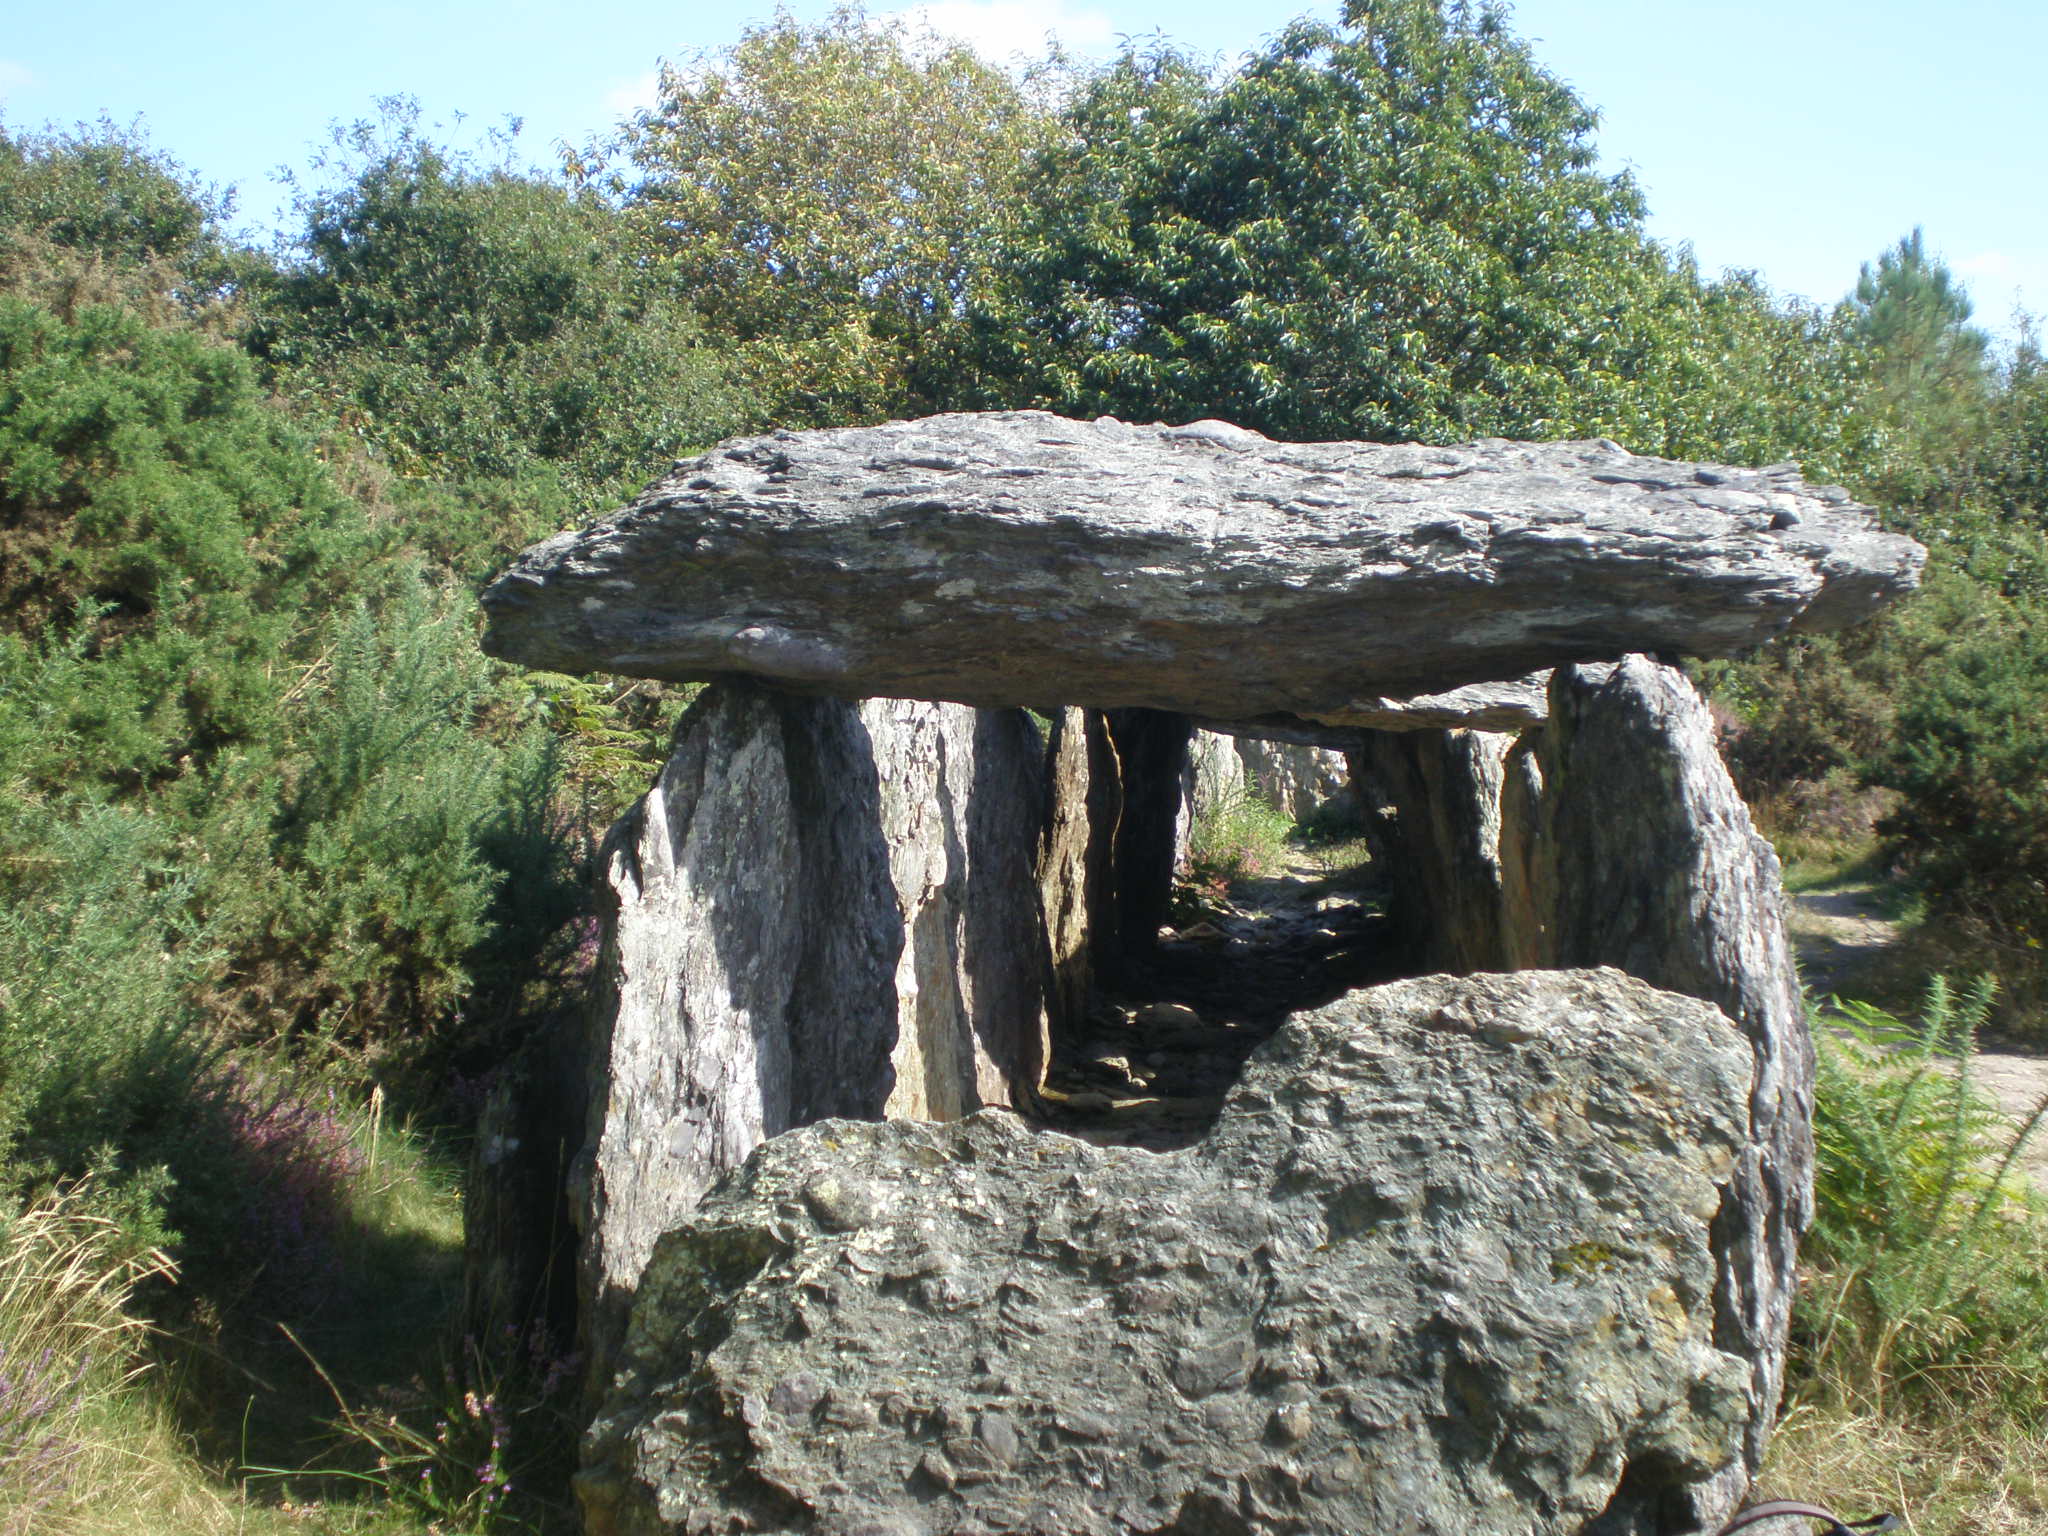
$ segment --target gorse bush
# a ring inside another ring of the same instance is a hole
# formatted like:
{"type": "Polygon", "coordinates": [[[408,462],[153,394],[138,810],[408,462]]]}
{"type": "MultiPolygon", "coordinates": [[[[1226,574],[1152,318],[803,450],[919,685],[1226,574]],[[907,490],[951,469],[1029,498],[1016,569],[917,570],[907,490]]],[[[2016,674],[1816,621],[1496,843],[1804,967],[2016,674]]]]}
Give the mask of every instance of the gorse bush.
{"type": "Polygon", "coordinates": [[[1918,667],[1902,682],[1896,703],[1896,728],[1865,760],[1866,778],[1899,792],[1900,803],[1881,828],[1890,848],[1947,913],[1971,918],[2022,950],[2039,949],[2048,933],[2048,784],[2040,771],[2048,756],[2048,613],[1949,577],[1929,592],[1915,621],[1940,635],[1937,665],[1918,667]]]}
{"type": "Polygon", "coordinates": [[[328,645],[283,710],[283,738],[269,751],[236,753],[171,797],[209,855],[201,898],[225,959],[214,989],[219,1007],[251,1040],[306,1036],[399,1064],[434,1048],[471,989],[474,965],[508,943],[536,952],[548,930],[567,920],[570,851],[553,805],[558,755],[541,727],[511,718],[518,699],[499,692],[500,671],[475,648],[470,598],[408,577],[380,615],[361,605],[337,622],[328,645]],[[500,893],[507,869],[520,873],[516,889],[500,893]],[[485,716],[506,716],[490,731],[485,716]]]}
{"type": "Polygon", "coordinates": [[[1939,978],[1930,986],[1920,1020],[1911,1025],[1870,1006],[1847,1002],[1821,1021],[1815,1113],[1816,1207],[1804,1254],[1818,1271],[1802,1292],[1794,1338],[1808,1390],[1830,1393],[1864,1410],[1955,1415],[1986,1401],[2036,1430],[2048,1422],[2048,1218],[2013,1170],[2022,1143],[2036,1132],[2046,1104],[2015,1130],[1973,1083],[1968,1066],[1976,1029],[1989,1011],[1993,986],[1987,978],[1959,997],[1939,978]]]}
{"type": "Polygon", "coordinates": [[[311,640],[309,614],[330,604],[373,556],[375,542],[359,507],[339,493],[302,431],[262,397],[247,357],[193,331],[151,326],[130,310],[89,306],[68,322],[17,299],[0,296],[0,625],[28,644],[68,629],[73,650],[92,659],[91,687],[74,691],[54,725],[72,751],[47,765],[57,783],[72,783],[81,775],[122,780],[162,776],[230,741],[264,736],[275,727],[276,670],[311,640]]]}
{"type": "MultiPolygon", "coordinates": [[[[171,870],[162,829],[128,811],[88,805],[51,821],[32,844],[15,839],[0,870],[0,1156],[9,1195],[23,1186],[100,1167],[102,1195],[133,1185],[147,1211],[161,1187],[150,1150],[178,1123],[205,1062],[188,990],[208,960],[187,901],[192,879],[171,870]]],[[[156,1236],[145,1213],[140,1235],[156,1236]]]]}
{"type": "Polygon", "coordinates": [[[201,325],[224,335],[238,326],[236,296],[267,268],[265,259],[228,239],[221,228],[230,200],[198,187],[173,159],[149,145],[141,133],[104,119],[68,132],[12,132],[0,124],[0,291],[46,306],[69,319],[82,305],[112,302],[145,314],[156,324],[201,325]]]}

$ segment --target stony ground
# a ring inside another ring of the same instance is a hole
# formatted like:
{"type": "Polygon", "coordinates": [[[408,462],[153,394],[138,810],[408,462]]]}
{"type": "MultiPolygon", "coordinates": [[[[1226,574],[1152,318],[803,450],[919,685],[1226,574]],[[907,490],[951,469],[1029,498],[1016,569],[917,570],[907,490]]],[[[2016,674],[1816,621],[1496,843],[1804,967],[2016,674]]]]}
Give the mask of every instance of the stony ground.
{"type": "Polygon", "coordinates": [[[1163,932],[1155,954],[1134,966],[1091,1014],[1085,1033],[1057,1054],[1045,1093],[1048,1123],[1083,1139],[1163,1150],[1196,1142],[1209,1128],[1246,1057],[1293,1012],[1323,1005],[1353,988],[1396,978],[1377,891],[1354,870],[1328,871],[1314,858],[1300,854],[1271,878],[1239,880],[1224,893],[1210,893],[1177,927],[1163,932]]]}

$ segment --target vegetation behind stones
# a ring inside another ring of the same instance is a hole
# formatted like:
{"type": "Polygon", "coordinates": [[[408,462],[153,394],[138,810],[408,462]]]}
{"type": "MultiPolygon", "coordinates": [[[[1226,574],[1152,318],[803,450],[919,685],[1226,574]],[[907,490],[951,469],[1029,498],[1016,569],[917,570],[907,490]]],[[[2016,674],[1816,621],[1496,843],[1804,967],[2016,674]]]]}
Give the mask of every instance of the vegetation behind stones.
{"type": "MultiPolygon", "coordinates": [[[[1895,515],[1935,556],[1926,596],[1887,619],[1707,668],[1747,792],[1790,833],[1836,812],[1862,820],[1952,953],[2002,975],[1993,1026],[2039,1033],[2048,801],[2039,773],[2048,708],[2048,371],[2030,337],[1999,355],[1919,231],[1880,255],[1838,308],[1805,308],[1649,240],[1640,189],[1594,169],[1595,118],[1492,7],[1391,0],[1285,29],[1240,69],[1219,73],[1165,45],[1135,48],[1096,72],[1054,61],[1023,81],[846,11],[814,27],[783,19],[667,77],[659,103],[548,171],[522,165],[516,138],[460,144],[402,101],[313,154],[300,176],[295,227],[268,253],[229,233],[224,202],[132,131],[0,129],[0,1207],[91,1234],[72,1249],[113,1312],[173,1330],[149,1393],[52,1345],[32,1414],[0,1400],[0,1485],[37,1489],[39,1520],[112,1498],[86,1471],[15,1476],[92,1439],[83,1402],[127,1394],[121,1433],[171,1459],[182,1435],[221,1468],[327,1459],[340,1483],[265,1482],[269,1502],[386,1487],[362,1426],[430,1460],[437,1390],[409,1383],[445,1310],[453,1264],[446,1176],[493,1069],[570,1002],[588,959],[587,865],[596,834],[658,761],[679,691],[514,675],[476,651],[473,593],[507,555],[731,432],[989,405],[1237,420],[1278,436],[1453,440],[1480,434],[1611,436],[1634,450],[1755,464],[1793,457],[1895,515]],[[358,1460],[318,1438],[328,1388],[277,1343],[274,1322],[330,1355],[358,1460]],[[270,1372],[296,1404],[265,1448],[236,1442],[250,1377],[270,1372]],[[374,1281],[409,1317],[342,1327],[347,1298],[374,1281]]],[[[2014,1424],[2037,1424],[2039,1391],[1984,1360],[2031,1358],[2033,1218],[1974,1164],[1973,1109],[1856,1044],[1828,1056],[1823,1220],[1815,1253],[1843,1290],[1809,1321],[1813,1382],[1870,1374],[1902,1414],[1984,1399],[2014,1424]],[[1912,1313],[1937,1228],[1988,1264],[1963,1317],[1953,1294],[1912,1313]]],[[[456,1404],[507,1381],[543,1403],[560,1343],[514,1334],[443,1351],[456,1404]]],[[[459,1524],[548,1518],[434,1468],[459,1524]]],[[[192,1470],[157,1489],[198,1530],[241,1497],[192,1470]]],[[[55,1290],[0,1310],[0,1349],[44,1336],[55,1290]]],[[[140,1336],[126,1322],[95,1338],[132,1363],[140,1336]]]]}

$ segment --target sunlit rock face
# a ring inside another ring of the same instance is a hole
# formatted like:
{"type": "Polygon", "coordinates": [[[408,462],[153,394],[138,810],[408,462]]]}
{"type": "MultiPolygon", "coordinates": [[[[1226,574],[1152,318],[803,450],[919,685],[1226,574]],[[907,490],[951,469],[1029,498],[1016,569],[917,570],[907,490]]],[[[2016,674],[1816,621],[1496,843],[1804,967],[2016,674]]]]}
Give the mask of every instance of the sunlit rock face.
{"type": "Polygon", "coordinates": [[[599,1378],[654,1240],[766,1138],[828,1116],[953,1118],[1030,1093],[1045,1068],[1047,956],[1039,918],[1038,843],[1044,793],[1041,735],[1025,715],[915,702],[817,700],[737,682],[707,691],[680,723],[673,753],[652,790],[612,830],[604,847],[606,935],[588,1064],[587,1144],[578,1160],[584,1345],[599,1378]]]}
{"type": "Polygon", "coordinates": [[[1847,626],[1915,586],[1924,552],[1788,466],[1751,470],[1634,457],[1613,444],[1283,445],[1217,421],[1161,428],[1016,411],[736,440],[685,464],[610,519],[534,547],[486,594],[488,650],[538,667],[710,680],[659,779],[606,842],[603,984],[578,1055],[587,1128],[571,1187],[595,1425],[581,1486],[590,1531],[1115,1532],[1169,1536],[1405,1530],[1636,1536],[1717,1525],[1748,1486],[1773,1423],[1811,1179],[1812,1057],[1784,932],[1778,872],[1718,759],[1705,708],[1671,657],[1722,655],[1789,631],[1847,626]],[[1166,1155],[1075,1142],[983,1105],[1045,1112],[1055,1031],[1163,959],[1172,872],[1194,807],[1226,796],[1246,770],[1291,814],[1333,791],[1342,752],[1408,971],[1438,972],[1297,1014],[1257,1055],[1207,1139],[1166,1155]]]}
{"type": "Polygon", "coordinates": [[[1575,1536],[1595,1520],[1629,1532],[1739,1458],[1748,1415],[1747,1362],[1715,1346],[1713,1225],[1747,1138],[1750,1050],[1715,1008],[1603,970],[1413,980],[1364,990],[1290,1023],[1255,1055],[1208,1140],[1177,1154],[1096,1147],[992,1113],[945,1125],[826,1122],[772,1141],[655,1246],[614,1388],[592,1429],[579,1486],[588,1530],[601,1536],[707,1531],[1174,1533],[1456,1532],[1500,1536],[1575,1536]]]}
{"type": "Polygon", "coordinates": [[[1634,651],[1720,656],[1789,630],[1848,625],[1916,584],[1923,553],[1836,489],[1807,487],[1791,467],[1749,470],[1636,457],[1605,441],[1532,444],[1493,440],[1454,448],[1354,443],[1282,444],[1221,422],[1166,428],[1011,411],[735,440],[679,467],[619,514],[533,547],[486,594],[488,651],[535,666],[688,680],[743,672],[813,693],[948,700],[982,706],[1137,706],[1233,721],[1279,716],[1344,725],[1384,720],[1387,701],[1634,651]]]}

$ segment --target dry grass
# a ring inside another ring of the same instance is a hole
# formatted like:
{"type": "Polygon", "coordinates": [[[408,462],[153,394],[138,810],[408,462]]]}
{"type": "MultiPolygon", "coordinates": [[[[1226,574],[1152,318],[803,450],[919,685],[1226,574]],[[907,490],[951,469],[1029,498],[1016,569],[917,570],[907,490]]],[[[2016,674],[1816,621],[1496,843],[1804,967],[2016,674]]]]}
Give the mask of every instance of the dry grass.
{"type": "Polygon", "coordinates": [[[76,1186],[46,1196],[8,1219],[0,1231],[0,1533],[54,1530],[67,1511],[81,1507],[93,1494],[90,1426],[111,1400],[124,1394],[136,1372],[146,1327],[128,1308],[134,1287],[146,1278],[169,1272],[169,1261],[160,1252],[126,1253],[118,1224],[90,1210],[87,1189],[76,1186]]]}
{"type": "Polygon", "coordinates": [[[163,1411],[142,1387],[148,1327],[130,1306],[137,1285],[172,1273],[170,1263],[159,1251],[132,1252],[115,1222],[91,1211],[89,1187],[75,1186],[43,1197],[0,1226],[0,1536],[269,1536],[289,1530],[339,1533],[349,1527],[327,1522],[309,1525],[289,1512],[255,1506],[209,1476],[188,1454],[163,1411]]]}
{"type": "MultiPolygon", "coordinates": [[[[134,1252],[116,1223],[93,1210],[90,1186],[75,1186],[46,1196],[0,1223],[0,1536],[389,1536],[422,1536],[428,1525],[416,1512],[379,1496],[313,1505],[243,1491],[232,1467],[211,1467],[201,1458],[169,1408],[165,1382],[147,1364],[152,1332],[133,1302],[139,1284],[172,1278],[172,1265],[159,1251],[134,1252]]],[[[456,1204],[403,1133],[389,1133],[358,1193],[370,1219],[403,1238],[446,1241],[456,1204]]]]}
{"type": "Polygon", "coordinates": [[[2048,1531],[2048,1443],[1986,1420],[1910,1420],[1863,1411],[1850,1402],[1833,1397],[1795,1403],[1780,1423],[1755,1498],[1794,1498],[1821,1503],[1851,1521],[1882,1512],[1897,1513],[1912,1536],[2044,1536],[2048,1531]]]}

